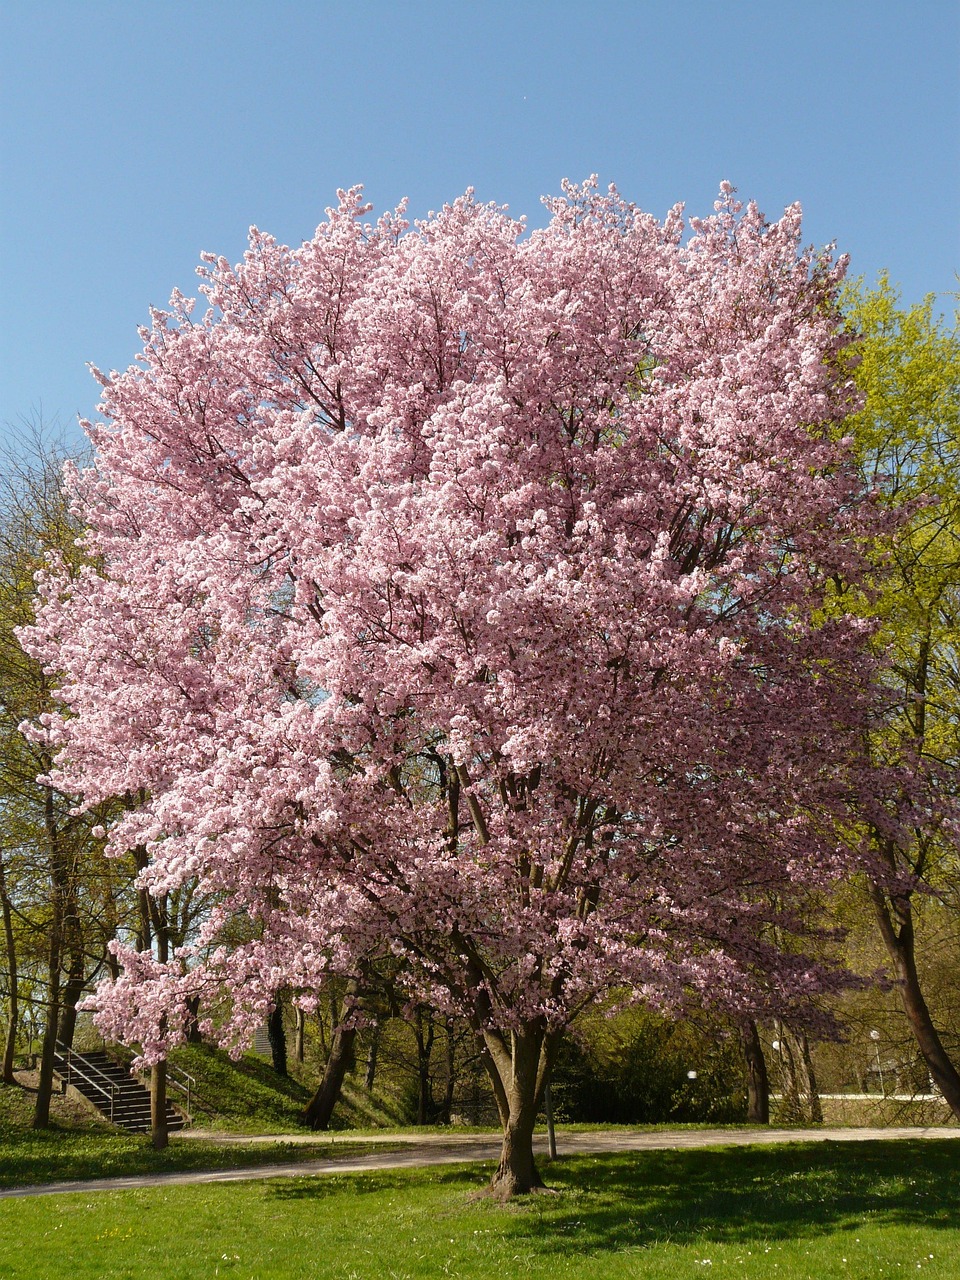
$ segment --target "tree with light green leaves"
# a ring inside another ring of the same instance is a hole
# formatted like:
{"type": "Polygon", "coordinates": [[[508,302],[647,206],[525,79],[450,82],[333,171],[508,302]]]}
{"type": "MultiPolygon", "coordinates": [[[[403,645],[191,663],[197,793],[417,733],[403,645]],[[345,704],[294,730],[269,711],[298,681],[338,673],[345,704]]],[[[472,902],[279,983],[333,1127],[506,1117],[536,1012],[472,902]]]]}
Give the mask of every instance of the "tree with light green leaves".
{"type": "Polygon", "coordinates": [[[3,939],[0,963],[0,993],[6,1022],[0,1078],[11,1083],[23,1015],[29,1011],[34,1031],[43,1028],[34,1121],[37,1128],[49,1124],[56,1044],[72,1045],[79,1002],[112,959],[107,949],[124,914],[129,915],[134,868],[108,862],[94,830],[103,814],[76,812],[76,801],[42,780],[53,765],[51,750],[42,742],[25,737],[19,728],[24,721],[36,722],[53,707],[54,676],[20,647],[16,629],[32,621],[36,590],[34,576],[50,550],[67,562],[80,562],[83,554],[76,544],[79,529],[68,508],[62,482],[63,456],[40,431],[0,459],[0,919],[3,939]]]}
{"type": "Polygon", "coordinates": [[[935,297],[905,308],[885,275],[873,289],[853,284],[845,301],[858,383],[865,405],[845,426],[853,435],[863,479],[902,520],[877,550],[876,595],[868,606],[880,624],[877,636],[891,696],[887,715],[873,738],[875,764],[907,768],[910,785],[889,787],[882,800],[889,823],[877,814],[869,827],[879,869],[868,888],[872,907],[911,1030],[934,1083],[960,1119],[960,1083],[956,1052],[944,1024],[952,1020],[942,1002],[938,1010],[925,991],[924,974],[936,957],[924,951],[925,939],[952,908],[960,932],[960,833],[950,820],[951,806],[960,805],[960,428],[960,316],[951,324],[935,315],[935,297]]]}

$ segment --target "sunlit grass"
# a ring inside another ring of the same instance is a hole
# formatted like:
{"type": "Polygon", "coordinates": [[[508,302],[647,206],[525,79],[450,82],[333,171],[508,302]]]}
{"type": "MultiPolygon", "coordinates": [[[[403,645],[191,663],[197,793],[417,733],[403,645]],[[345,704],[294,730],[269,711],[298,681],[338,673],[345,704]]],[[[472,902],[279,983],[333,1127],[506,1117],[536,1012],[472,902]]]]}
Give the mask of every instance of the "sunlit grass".
{"type": "Polygon", "coordinates": [[[0,1275],[11,1280],[194,1280],[221,1275],[267,1280],[463,1277],[597,1278],[659,1280],[708,1275],[826,1279],[843,1276],[867,1280],[918,1273],[952,1279],[960,1274],[960,1142],[909,1141],[638,1152],[565,1158],[548,1168],[548,1179],[561,1194],[532,1197],[503,1207],[472,1197],[491,1173],[481,1166],[271,1180],[265,1183],[194,1186],[0,1201],[0,1275]]]}
{"type": "Polygon", "coordinates": [[[195,1142],[175,1139],[165,1151],[154,1151],[147,1136],[98,1131],[34,1131],[0,1132],[0,1187],[5,1188],[53,1182],[182,1171],[230,1169],[345,1157],[392,1147],[387,1139],[383,1144],[352,1144],[344,1138],[295,1144],[272,1141],[243,1143],[195,1142]]]}

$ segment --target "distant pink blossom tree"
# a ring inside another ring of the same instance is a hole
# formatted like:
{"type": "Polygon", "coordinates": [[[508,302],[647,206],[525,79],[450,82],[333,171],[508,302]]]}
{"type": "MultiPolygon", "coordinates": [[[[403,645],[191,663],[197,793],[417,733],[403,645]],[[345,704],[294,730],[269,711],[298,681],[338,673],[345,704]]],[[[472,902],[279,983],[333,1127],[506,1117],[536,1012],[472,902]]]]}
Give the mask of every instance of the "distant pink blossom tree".
{"type": "Polygon", "coordinates": [[[828,580],[859,575],[858,542],[869,519],[841,436],[852,395],[835,359],[841,344],[835,295],[844,264],[801,249],[798,206],[772,225],[724,185],[713,216],[684,225],[680,206],[661,223],[591,182],[547,201],[550,225],[535,232],[468,195],[410,227],[401,210],[370,225],[359,188],[345,193],[311,240],[293,251],[254,229],[242,263],[204,255],[205,315],[179,294],[153,316],[137,366],[102,377],[104,422],[88,427],[97,465],[71,477],[78,513],[89,528],[90,566],[77,573],[52,565],[29,648],[62,674],[62,712],[39,729],[60,748],[57,783],[90,804],[125,796],[128,810],[108,834],[112,851],[146,851],[145,884],[157,895],[193,877],[219,902],[197,942],[163,962],[121,947],[122,976],[99,989],[100,1026],[160,1058],[185,1031],[188,999],[203,995],[224,1043],[243,1044],[283,986],[308,995],[384,953],[399,957],[410,996],[471,1020],[502,1118],[505,1141],[493,1189],[505,1196],[541,1185],[530,1145],[537,1112],[561,1036],[584,1005],[614,991],[672,1010],[692,998],[746,1017],[800,1005],[830,977],[796,947],[776,949],[771,925],[802,935],[801,895],[857,865],[850,810],[862,782],[860,745],[872,690],[863,623],[820,608],[828,580]],[[243,915],[253,941],[222,947],[224,924],[243,915]]]}

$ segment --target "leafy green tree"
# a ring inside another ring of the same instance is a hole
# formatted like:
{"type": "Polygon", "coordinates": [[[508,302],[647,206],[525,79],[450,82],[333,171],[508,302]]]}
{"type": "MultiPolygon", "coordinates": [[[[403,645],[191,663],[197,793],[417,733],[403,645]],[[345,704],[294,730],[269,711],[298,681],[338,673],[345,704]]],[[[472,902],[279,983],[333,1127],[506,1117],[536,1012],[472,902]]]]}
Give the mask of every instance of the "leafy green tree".
{"type": "Polygon", "coordinates": [[[126,910],[132,868],[107,862],[94,830],[103,813],[76,814],[75,799],[40,780],[52,769],[51,752],[41,740],[24,738],[19,726],[26,720],[36,722],[53,707],[51,674],[20,648],[16,630],[32,621],[36,574],[48,551],[56,550],[65,564],[79,561],[78,528],[69,512],[61,482],[63,456],[40,435],[3,459],[0,474],[0,905],[2,909],[7,1026],[3,1063],[3,1079],[11,1080],[26,978],[42,1003],[44,1028],[35,1118],[37,1128],[48,1124],[56,1042],[72,1043],[79,1000],[109,961],[108,947],[126,910]]]}
{"type": "Polygon", "coordinates": [[[950,812],[942,803],[946,795],[960,805],[960,470],[960,316],[951,324],[936,317],[934,296],[907,308],[885,275],[874,288],[852,285],[845,302],[848,325],[855,335],[856,381],[865,398],[863,410],[845,425],[854,436],[863,478],[902,519],[877,549],[876,596],[866,605],[880,621],[877,641],[885,654],[891,704],[872,746],[877,766],[908,764],[913,786],[889,788],[885,798],[886,816],[895,815],[910,837],[895,839],[880,812],[868,823],[879,869],[869,886],[870,901],[913,1035],[932,1078],[960,1119],[960,1074],[921,983],[922,923],[934,902],[960,907],[956,824],[929,814],[950,812]]]}

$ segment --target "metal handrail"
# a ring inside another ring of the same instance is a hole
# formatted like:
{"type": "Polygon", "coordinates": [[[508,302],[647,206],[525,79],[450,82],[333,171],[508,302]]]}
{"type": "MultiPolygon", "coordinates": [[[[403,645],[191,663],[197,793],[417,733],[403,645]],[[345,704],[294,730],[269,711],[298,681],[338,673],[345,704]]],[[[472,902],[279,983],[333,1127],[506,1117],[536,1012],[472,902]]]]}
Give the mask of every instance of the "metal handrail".
{"type": "Polygon", "coordinates": [[[168,1084],[186,1096],[185,1110],[188,1120],[192,1120],[191,1109],[191,1094],[195,1093],[196,1079],[189,1073],[169,1062],[168,1059],[167,1064],[167,1074],[168,1084]]]}
{"type": "Polygon", "coordinates": [[[110,1119],[114,1123],[115,1103],[120,1093],[119,1087],[108,1075],[58,1040],[54,1044],[58,1055],[66,1061],[66,1085],[71,1086],[71,1076],[75,1075],[109,1099],[110,1119]],[[78,1056],[85,1067],[79,1067],[75,1061],[78,1056]],[[96,1075],[106,1082],[106,1086],[94,1078],[96,1075]]]}
{"type": "MultiPolygon", "coordinates": [[[[197,1082],[195,1077],[172,1063],[166,1058],[167,1085],[179,1091],[186,1099],[185,1104],[180,1108],[185,1114],[188,1121],[192,1123],[193,1119],[191,1107],[192,1102],[197,1102],[196,1089],[197,1082]]],[[[142,1067],[135,1072],[144,1083],[148,1070],[142,1067]]]]}

